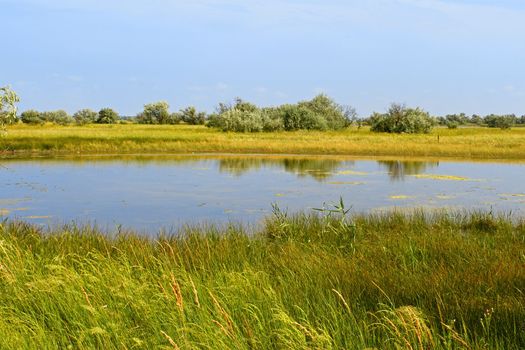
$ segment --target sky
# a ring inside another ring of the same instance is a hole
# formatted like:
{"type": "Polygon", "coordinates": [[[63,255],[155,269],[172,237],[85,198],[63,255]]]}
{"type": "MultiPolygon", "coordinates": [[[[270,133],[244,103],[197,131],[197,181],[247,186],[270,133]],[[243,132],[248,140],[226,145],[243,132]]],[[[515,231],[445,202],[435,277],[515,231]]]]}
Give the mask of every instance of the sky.
{"type": "Polygon", "coordinates": [[[21,96],[20,110],[47,110],[64,109],[71,113],[82,108],[98,109],[111,106],[122,115],[136,115],[145,104],[165,99],[174,111],[192,104],[201,110],[212,111],[219,102],[228,102],[237,97],[265,106],[292,103],[326,93],[341,104],[354,106],[361,116],[383,111],[393,102],[422,107],[435,115],[464,112],[470,114],[508,113],[525,114],[525,0],[153,0],[0,0],[0,21],[2,25],[0,65],[0,86],[9,85],[21,96]]]}

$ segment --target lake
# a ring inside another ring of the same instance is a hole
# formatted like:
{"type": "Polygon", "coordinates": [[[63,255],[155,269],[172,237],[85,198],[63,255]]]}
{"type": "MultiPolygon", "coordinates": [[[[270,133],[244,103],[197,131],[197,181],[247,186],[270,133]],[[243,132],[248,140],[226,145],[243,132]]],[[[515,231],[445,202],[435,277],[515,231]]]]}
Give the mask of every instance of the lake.
{"type": "Polygon", "coordinates": [[[53,225],[70,222],[91,223],[110,230],[120,225],[143,232],[156,233],[162,228],[171,231],[186,223],[193,224],[205,222],[220,223],[231,221],[253,224],[271,213],[273,203],[291,212],[308,211],[337,202],[341,196],[347,206],[352,206],[354,212],[366,212],[404,208],[442,208],[475,210],[480,209],[509,212],[523,215],[525,210],[525,163],[514,163],[372,159],[356,159],[337,157],[205,155],[204,155],[194,156],[159,156],[87,157],[72,159],[3,159],[0,163],[0,216],[25,220],[43,225],[53,225]]]}

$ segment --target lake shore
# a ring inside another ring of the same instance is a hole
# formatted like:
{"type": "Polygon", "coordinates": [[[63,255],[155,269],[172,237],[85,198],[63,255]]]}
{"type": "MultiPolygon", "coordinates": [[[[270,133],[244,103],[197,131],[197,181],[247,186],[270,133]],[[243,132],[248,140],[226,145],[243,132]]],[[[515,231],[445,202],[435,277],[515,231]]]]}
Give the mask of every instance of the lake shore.
{"type": "Polygon", "coordinates": [[[525,159],[525,128],[517,128],[506,130],[473,127],[453,129],[437,128],[430,134],[418,135],[397,135],[372,133],[366,128],[352,128],[342,131],[329,131],[325,132],[309,131],[266,133],[225,133],[201,126],[135,125],[118,125],[59,126],[51,125],[38,126],[16,125],[8,128],[8,134],[0,139],[0,157],[77,155],[134,154],[181,154],[204,153],[341,155],[359,157],[402,157],[470,159],[489,160],[518,160],[525,159]]]}
{"type": "Polygon", "coordinates": [[[523,327],[525,322],[523,253],[525,249],[525,222],[521,219],[484,213],[434,212],[394,213],[343,217],[339,214],[289,215],[275,208],[274,214],[256,234],[247,234],[241,225],[232,224],[221,228],[211,226],[188,228],[180,236],[149,238],[128,231],[102,232],[92,227],[70,225],[50,231],[20,222],[1,222],[0,227],[0,289],[0,334],[6,348],[108,348],[157,347],[182,348],[209,347],[216,349],[287,348],[309,348],[520,349],[525,346],[523,327]]]}

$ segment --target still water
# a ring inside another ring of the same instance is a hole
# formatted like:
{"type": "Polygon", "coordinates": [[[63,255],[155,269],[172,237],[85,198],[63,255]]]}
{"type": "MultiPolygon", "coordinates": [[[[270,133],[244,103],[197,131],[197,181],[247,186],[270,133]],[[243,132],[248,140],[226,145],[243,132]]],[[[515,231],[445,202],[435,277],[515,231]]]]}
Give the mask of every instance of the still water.
{"type": "Polygon", "coordinates": [[[0,216],[21,219],[44,225],[54,225],[73,221],[96,224],[108,230],[119,225],[141,231],[154,233],[161,229],[176,229],[179,225],[205,222],[220,223],[231,221],[254,223],[271,213],[272,202],[291,212],[306,211],[338,201],[340,197],[357,212],[419,207],[427,208],[480,209],[510,212],[525,216],[525,163],[498,163],[442,161],[355,160],[345,158],[241,156],[217,156],[137,157],[105,158],[4,160],[0,161],[0,216]]]}

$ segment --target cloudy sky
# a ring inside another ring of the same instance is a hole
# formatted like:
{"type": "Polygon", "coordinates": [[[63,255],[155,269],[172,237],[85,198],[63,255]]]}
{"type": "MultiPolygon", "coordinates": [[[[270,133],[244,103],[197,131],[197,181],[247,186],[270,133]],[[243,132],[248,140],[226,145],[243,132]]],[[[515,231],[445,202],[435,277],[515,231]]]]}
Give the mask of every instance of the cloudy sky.
{"type": "Polygon", "coordinates": [[[63,108],[70,112],[83,108],[115,107],[122,115],[134,115],[142,109],[143,104],[159,100],[167,100],[174,110],[191,104],[210,112],[220,101],[228,101],[238,96],[262,105],[273,105],[310,98],[322,91],[344,104],[353,105],[363,117],[373,111],[383,111],[392,101],[421,106],[434,114],[460,112],[485,114],[492,113],[510,113],[525,114],[525,0],[165,0],[0,0],[0,22],[2,26],[0,65],[0,85],[11,85],[22,98],[21,109],[49,110],[63,108]]]}

